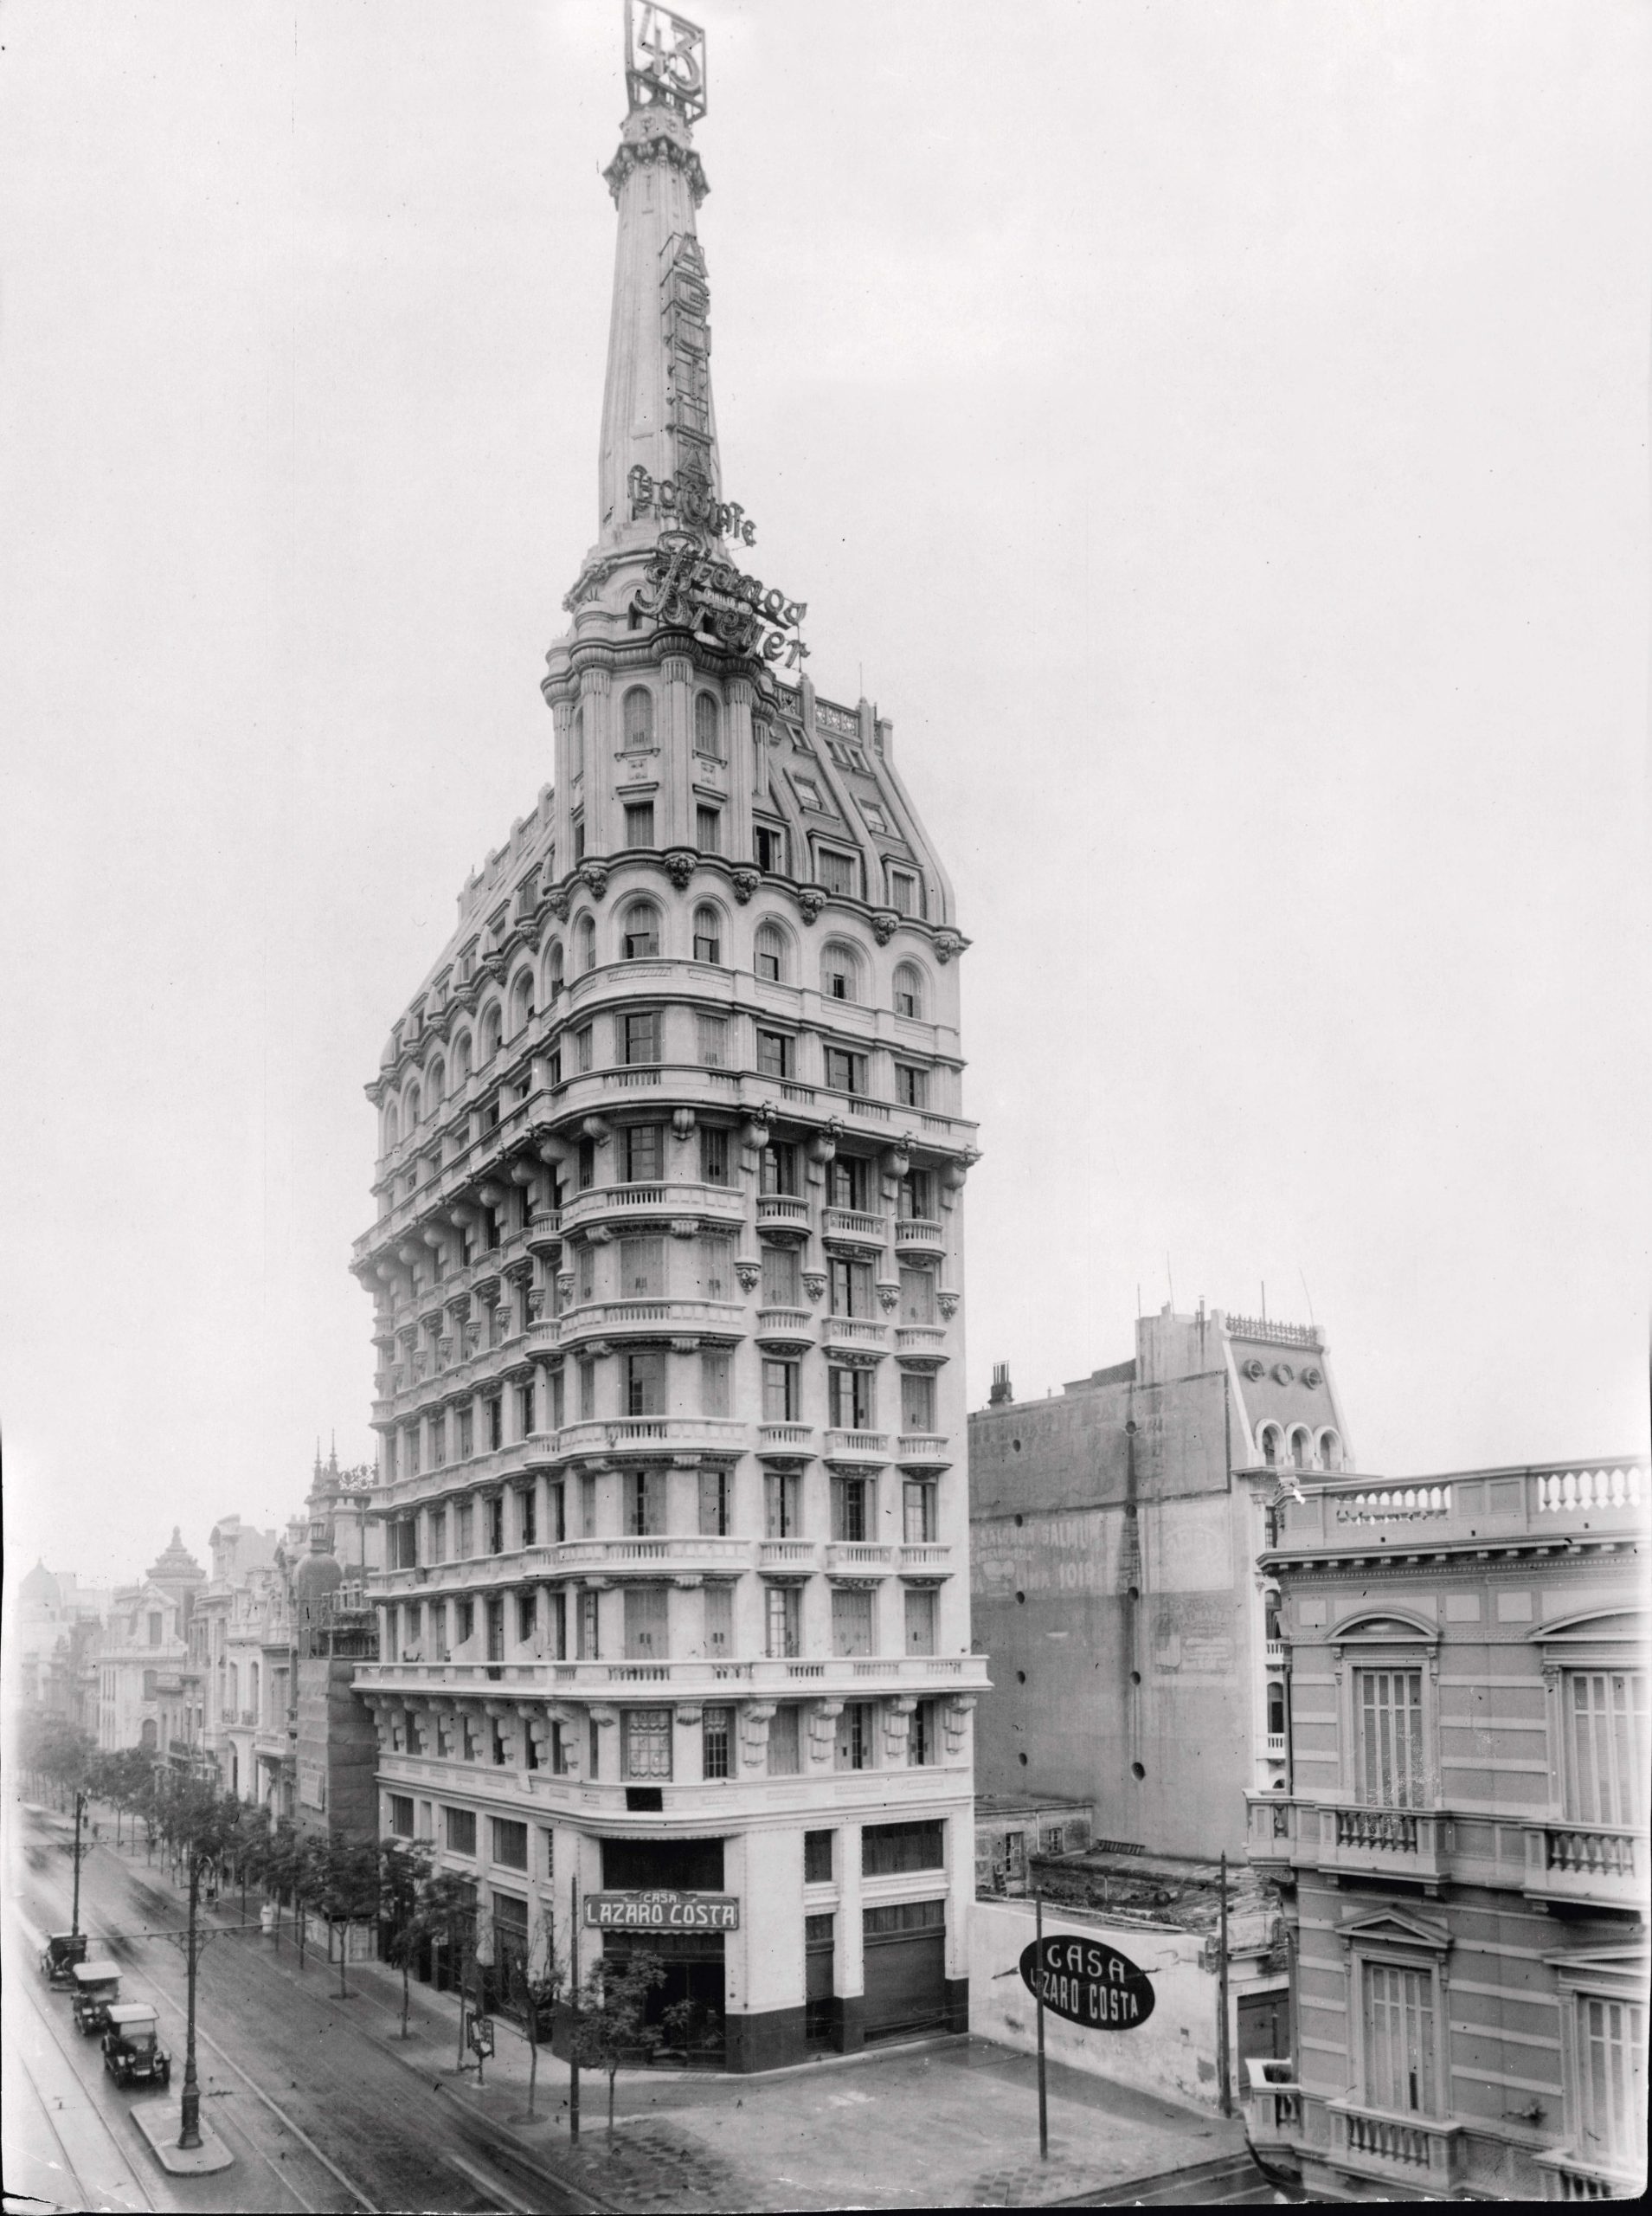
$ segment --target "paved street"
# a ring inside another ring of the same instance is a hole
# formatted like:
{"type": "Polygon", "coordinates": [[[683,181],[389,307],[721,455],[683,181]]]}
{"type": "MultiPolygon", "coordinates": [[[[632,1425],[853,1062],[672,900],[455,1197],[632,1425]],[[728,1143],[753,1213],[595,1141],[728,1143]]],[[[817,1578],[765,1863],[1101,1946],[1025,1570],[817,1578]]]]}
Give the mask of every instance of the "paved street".
{"type": "MultiPolygon", "coordinates": [[[[485,2088],[456,2073],[453,2004],[415,1986],[412,2038],[400,2039],[397,1980],[378,1966],[350,1970],[351,1998],[337,1998],[337,1974],[316,1955],[301,1974],[290,1933],[280,1947],[239,1928],[239,1903],[226,1903],[200,1970],[199,2065],[205,2115],[237,2157],[231,2170],[199,2181],[167,2178],[131,2123],[131,2104],[101,2071],[98,2045],[73,2032],[67,1997],[50,1994],[32,1966],[37,1933],[68,1925],[67,1826],[10,1803],[6,1826],[7,2180],[10,2191],[62,2209],[627,2211],[1267,2203],[1275,2198],[1248,2160],[1239,2127],[1057,2067],[1050,2071],[1051,2161],[1038,2161],[1032,2061],[989,2042],[963,2037],[749,2078],[642,2071],[621,2075],[615,2135],[604,2130],[604,2087],[587,2078],[582,2142],[569,2144],[566,2070],[542,2058],[536,2121],[526,2119],[526,2049],[504,2026],[485,2088]]],[[[106,1838],[86,1858],[81,1923],[122,1966],[125,1997],[156,2000],[175,2065],[170,2105],[175,2114],[183,2071],[184,1962],[160,1933],[179,1924],[178,1897],[139,1851],[116,1851],[106,1838]]]]}

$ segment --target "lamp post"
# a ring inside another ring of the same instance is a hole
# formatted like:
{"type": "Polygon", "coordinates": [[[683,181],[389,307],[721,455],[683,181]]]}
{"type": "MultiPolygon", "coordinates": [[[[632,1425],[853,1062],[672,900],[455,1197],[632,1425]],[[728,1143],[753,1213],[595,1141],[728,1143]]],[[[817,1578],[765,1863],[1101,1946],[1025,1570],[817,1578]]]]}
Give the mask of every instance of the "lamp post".
{"type": "Polygon", "coordinates": [[[193,2149],[202,2146],[200,2126],[200,2097],[196,2064],[196,1979],[199,1950],[197,1923],[201,1857],[192,1847],[190,1857],[189,1921],[186,1944],[187,1982],[187,2025],[185,2065],[181,2112],[180,2148],[193,2149]]]}
{"type": "Polygon", "coordinates": [[[82,1823],[87,1795],[77,1788],[74,1810],[75,1825],[73,1853],[73,1895],[71,1931],[74,1935],[79,1932],[79,1902],[80,1882],[80,1868],[83,1852],[81,1839],[82,1823]]]}
{"type": "MultiPolygon", "coordinates": [[[[484,2013],[485,1973],[494,1966],[495,1954],[492,1922],[483,1918],[479,1910],[477,1936],[471,1957],[476,1972],[477,2003],[473,2020],[479,2021],[484,2013]]],[[[485,2047],[479,2039],[476,2043],[478,2081],[479,2090],[484,2083],[485,2047]]]]}

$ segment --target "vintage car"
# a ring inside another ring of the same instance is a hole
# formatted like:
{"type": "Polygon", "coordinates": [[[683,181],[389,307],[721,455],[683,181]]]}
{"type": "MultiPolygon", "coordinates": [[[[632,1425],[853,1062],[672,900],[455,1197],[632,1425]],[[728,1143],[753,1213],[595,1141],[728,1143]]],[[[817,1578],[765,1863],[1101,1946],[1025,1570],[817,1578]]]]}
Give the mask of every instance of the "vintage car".
{"type": "Polygon", "coordinates": [[[170,2083],[170,2056],[158,2045],[157,2010],[148,2004],[116,2002],[109,2008],[107,2026],[102,2039],[103,2063],[122,2090],[137,2081],[164,2087],[170,2083]]]}
{"type": "Polygon", "coordinates": [[[40,1959],[41,1970],[55,1990],[72,1990],[74,1967],[86,1959],[88,1949],[88,1935],[79,1931],[70,1934],[60,1933],[49,1935],[40,1959]]]}
{"type": "Polygon", "coordinates": [[[72,2008],[75,2029],[85,2035],[107,2028],[109,2007],[119,2000],[119,1966],[112,1960],[84,1962],[74,1966],[72,2008]]]}

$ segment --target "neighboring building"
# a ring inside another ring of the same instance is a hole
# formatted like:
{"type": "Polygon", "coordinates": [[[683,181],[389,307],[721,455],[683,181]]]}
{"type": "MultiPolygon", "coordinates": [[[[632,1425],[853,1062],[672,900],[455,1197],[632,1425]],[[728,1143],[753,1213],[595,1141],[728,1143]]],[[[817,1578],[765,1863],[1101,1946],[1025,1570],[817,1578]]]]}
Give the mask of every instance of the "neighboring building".
{"type": "Polygon", "coordinates": [[[1072,1855],[1090,1847],[1094,1832],[1093,1811],[1087,1804],[1051,1796],[977,1794],[975,1804],[976,1896],[1019,1897],[1027,1894],[1030,1868],[1038,1857],[1072,1855]]]}
{"type": "Polygon", "coordinates": [[[976,1777],[984,1794],[1069,1795],[1094,1807],[1098,1844],[1198,1858],[1244,1853],[1245,1791],[1282,1789],[1288,1781],[1284,1664],[1271,1585],[1257,1567],[1282,1468],[1306,1473],[1351,1466],[1347,1428],[1319,1330],[1205,1311],[1138,1318],[1135,1359],[1096,1372],[1045,1401],[1014,1402],[1000,1368],[990,1406],[968,1419],[974,1645],[991,1658],[997,1690],[979,1719],[976,1777]]]}
{"type": "Polygon", "coordinates": [[[607,180],[620,212],[595,544],[568,600],[572,628],[548,655],[556,780],[460,897],[459,926],[397,1024],[370,1095],[382,1118],[377,1221],[356,1259],[376,1298],[387,1569],[370,1576],[382,1657],[357,1673],[378,1720],[383,1829],[434,1838],[443,1866],[472,1875],[507,1962],[571,1897],[678,1888],[727,1897],[724,1927],[665,1936],[669,2000],[691,1996],[723,2023],[729,2065],[755,2070],[912,2027],[966,2024],[973,1836],[970,1710],[988,1678],[969,1641],[961,1346],[962,1185],[974,1131],[961,1117],[956,931],[950,889],[894,766],[892,731],[869,704],[830,705],[800,675],[799,607],[738,570],[755,527],[723,494],[709,383],[706,272],[694,224],[705,180],[691,142],[698,37],[630,56],[631,108],[607,180]]]}
{"type": "Polygon", "coordinates": [[[318,1456],[299,1554],[295,1542],[289,1575],[296,1639],[293,1743],[297,1820],[305,1831],[371,1839],[379,1833],[378,1735],[373,1715],[353,1683],[359,1666],[379,1659],[377,1617],[364,1591],[364,1565],[370,1552],[366,1504],[373,1489],[373,1472],[368,1467],[340,1471],[335,1452],[325,1467],[318,1456]]]}
{"type": "Polygon", "coordinates": [[[1649,1474],[1644,1459],[1486,1470],[1416,1480],[1322,1479],[1278,1502],[1278,1542],[1263,1562],[1279,1590],[1289,1652],[1294,1791],[1250,1798],[1251,1861],[1289,1890],[1298,2030],[1295,2073],[1279,2066],[1247,2103],[1254,2142],[1270,2160],[1295,2163],[1309,2192],[1340,2197],[1597,2199],[1637,2195],[1645,2185],[1649,1753],[1645,1591],[1649,1474]]]}
{"type": "Polygon", "coordinates": [[[213,1574],[196,1601],[191,1625],[191,1659],[201,1678],[204,1749],[224,1789],[273,1813],[290,1813],[290,1789],[284,1798],[281,1784],[292,1775],[287,1734],[292,1641],[290,1612],[277,1532],[243,1525],[238,1515],[222,1518],[209,1536],[213,1574]]]}
{"type": "Polygon", "coordinates": [[[100,1748],[111,1751],[139,1745],[188,1770],[205,1758],[200,1705],[202,1675],[190,1657],[190,1630],[196,1596],[206,1581],[202,1569],[183,1547],[177,1527],[171,1541],[142,1582],[117,1590],[94,1656],[98,1680],[97,1738],[100,1748]]]}

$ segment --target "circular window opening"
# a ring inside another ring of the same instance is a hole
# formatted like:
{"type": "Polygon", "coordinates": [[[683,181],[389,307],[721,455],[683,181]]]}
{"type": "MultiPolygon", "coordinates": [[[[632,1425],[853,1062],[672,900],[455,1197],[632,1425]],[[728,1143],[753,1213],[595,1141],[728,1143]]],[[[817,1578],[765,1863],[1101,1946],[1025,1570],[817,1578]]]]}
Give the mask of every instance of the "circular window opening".
{"type": "Polygon", "coordinates": [[[1019,1528],[1024,1524],[1024,1516],[1018,1513],[1013,1517],[1014,1525],[1019,1528]]]}
{"type": "Polygon", "coordinates": [[[1137,1670],[1132,1670],[1130,1673],[1130,1682],[1136,1686],[1141,1683],[1141,1673],[1137,1670]]]}
{"type": "Polygon", "coordinates": [[[1027,1673],[1023,1670],[1018,1670],[1016,1673],[1017,1682],[1024,1685],[1027,1680],[1027,1673]]]}
{"type": "Polygon", "coordinates": [[[1145,1781],[1146,1773],[1144,1766],[1139,1762],[1133,1762],[1131,1765],[1131,1772],[1133,1778],[1138,1781],[1145,1781]]]}
{"type": "Polygon", "coordinates": [[[1021,1451],[1022,1444],[1021,1440],[1018,1438],[1012,1440],[1012,1451],[1018,1452],[1021,1451]]]}
{"type": "Polygon", "coordinates": [[[1019,1762],[1021,1766],[1027,1766],[1029,1758],[1025,1752],[1020,1752],[1018,1757],[1019,1762]]]}
{"type": "Polygon", "coordinates": [[[1026,1596],[1024,1591],[1018,1590],[1015,1596],[1018,1604],[1025,1604],[1026,1596]]]}
{"type": "Polygon", "coordinates": [[[1138,1587],[1133,1584],[1128,1589],[1128,1599],[1133,1602],[1139,1601],[1140,1597],[1140,1590],[1138,1587]]]}
{"type": "Polygon", "coordinates": [[[1138,1427],[1136,1421],[1133,1419],[1126,1420],[1125,1430],[1128,1435],[1133,1435],[1136,1433],[1138,1427]]]}

